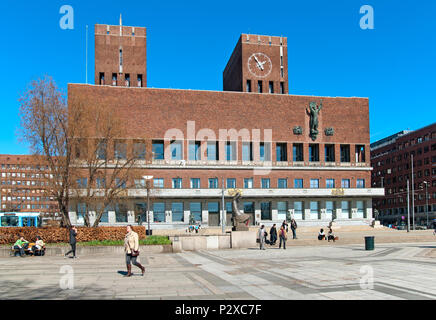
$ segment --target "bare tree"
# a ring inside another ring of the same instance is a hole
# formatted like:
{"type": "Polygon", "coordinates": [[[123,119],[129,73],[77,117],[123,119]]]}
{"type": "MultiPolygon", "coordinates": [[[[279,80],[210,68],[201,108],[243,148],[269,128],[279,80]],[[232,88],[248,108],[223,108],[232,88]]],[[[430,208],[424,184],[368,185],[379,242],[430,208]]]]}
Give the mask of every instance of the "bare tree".
{"type": "Polygon", "coordinates": [[[137,137],[136,143],[131,139],[126,139],[126,127],[117,116],[115,112],[111,112],[107,106],[100,102],[91,102],[84,96],[79,94],[69,98],[70,109],[75,108],[84,109],[86,104],[86,112],[80,120],[80,126],[72,140],[74,147],[74,156],[72,178],[76,182],[74,188],[71,188],[70,196],[78,203],[83,204],[83,214],[85,226],[91,226],[89,212],[95,212],[95,219],[91,227],[97,227],[107,207],[127,202],[128,190],[135,187],[135,178],[141,177],[138,165],[141,161],[145,162],[137,145],[143,144],[145,153],[145,138],[137,137]]]}
{"type": "Polygon", "coordinates": [[[35,158],[35,163],[46,166],[51,175],[45,188],[50,195],[56,200],[62,217],[62,223],[65,227],[71,225],[68,213],[70,196],[69,195],[72,152],[72,145],[69,137],[74,136],[82,113],[81,108],[75,108],[74,111],[69,113],[64,94],[57,86],[51,77],[45,76],[44,78],[32,81],[25,92],[19,97],[20,109],[19,113],[21,125],[19,132],[20,139],[29,144],[30,149],[35,158]]]}

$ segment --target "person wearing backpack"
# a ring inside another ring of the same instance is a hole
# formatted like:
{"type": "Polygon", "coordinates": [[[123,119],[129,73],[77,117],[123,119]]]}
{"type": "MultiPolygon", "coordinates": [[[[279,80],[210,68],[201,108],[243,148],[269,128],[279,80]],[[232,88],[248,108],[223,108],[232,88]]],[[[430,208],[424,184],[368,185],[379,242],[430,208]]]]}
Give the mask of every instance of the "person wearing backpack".
{"type": "Polygon", "coordinates": [[[292,218],[291,223],[291,228],[293,235],[293,239],[297,239],[296,232],[297,227],[297,223],[296,223],[295,219],[292,218]]]}

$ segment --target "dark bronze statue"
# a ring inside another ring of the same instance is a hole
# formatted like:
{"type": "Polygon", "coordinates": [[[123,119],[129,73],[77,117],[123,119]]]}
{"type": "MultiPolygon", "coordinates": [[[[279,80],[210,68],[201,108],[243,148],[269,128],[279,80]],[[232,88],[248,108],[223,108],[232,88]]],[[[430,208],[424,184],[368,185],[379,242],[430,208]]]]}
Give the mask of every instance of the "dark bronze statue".
{"type": "Polygon", "coordinates": [[[233,196],[232,203],[232,215],[233,227],[233,231],[247,231],[248,229],[248,225],[250,217],[250,216],[242,212],[238,209],[239,201],[242,195],[241,191],[237,189],[233,191],[228,193],[233,196]]]}
{"type": "Polygon", "coordinates": [[[322,108],[322,100],[320,100],[319,106],[314,102],[310,102],[309,105],[309,110],[305,109],[310,116],[310,137],[311,137],[313,141],[315,141],[319,132],[318,131],[318,115],[322,108]]]}

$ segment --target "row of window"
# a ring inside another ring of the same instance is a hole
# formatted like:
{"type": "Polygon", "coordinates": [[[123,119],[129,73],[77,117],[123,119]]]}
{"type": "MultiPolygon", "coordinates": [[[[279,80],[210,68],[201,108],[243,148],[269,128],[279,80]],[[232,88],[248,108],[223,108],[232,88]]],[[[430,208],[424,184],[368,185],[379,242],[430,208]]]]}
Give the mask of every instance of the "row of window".
{"type": "MultiPolygon", "coordinates": [[[[407,216],[407,207],[400,207],[402,208],[398,208],[384,209],[380,210],[380,215],[391,215],[406,214],[407,216]]],[[[436,212],[436,204],[432,204],[434,205],[428,205],[427,212],[425,206],[415,206],[414,208],[414,212],[417,213],[436,212]]]]}
{"type": "MultiPolygon", "coordinates": [[[[172,222],[185,222],[184,212],[185,208],[183,202],[175,202],[169,203],[167,208],[165,202],[153,202],[151,208],[153,218],[153,222],[166,222],[166,214],[170,209],[172,222]]],[[[351,201],[340,201],[339,208],[334,201],[325,201],[326,218],[331,219],[337,217],[335,210],[341,208],[341,218],[351,218],[351,201]]],[[[104,223],[109,223],[108,211],[115,211],[115,222],[127,222],[127,205],[117,204],[112,208],[110,207],[105,208],[101,221],[104,223]]],[[[189,214],[197,222],[203,221],[203,213],[202,202],[190,202],[188,205],[189,214]]],[[[261,220],[272,220],[272,201],[260,202],[261,220]]],[[[320,219],[321,205],[320,201],[309,201],[307,204],[310,211],[310,219],[320,219]]],[[[278,220],[285,220],[289,209],[289,205],[288,201],[277,201],[277,206],[278,220]]],[[[305,201],[293,201],[294,217],[298,220],[302,220],[305,207],[305,201]]],[[[146,221],[147,203],[143,202],[135,203],[135,214],[141,218],[141,221],[146,221]]],[[[220,214],[220,202],[214,201],[206,203],[208,214],[220,214]]],[[[251,201],[247,201],[243,202],[243,213],[255,215],[255,202],[251,201]]],[[[364,201],[356,201],[356,217],[365,218],[366,216],[364,201]]],[[[86,205],[83,203],[79,203],[76,208],[78,223],[83,223],[83,218],[86,211],[86,205]]],[[[225,207],[226,213],[232,213],[232,202],[226,202],[225,207]]]]}
{"type": "Polygon", "coordinates": [[[34,197],[26,196],[28,197],[14,196],[2,196],[2,201],[24,201],[41,202],[39,201],[43,202],[46,201],[46,202],[55,200],[52,198],[54,197],[34,197]]]}
{"type": "Polygon", "coordinates": [[[49,178],[53,179],[53,175],[51,174],[45,174],[31,173],[33,174],[27,173],[27,175],[23,172],[24,173],[16,172],[2,172],[1,175],[2,178],[10,177],[15,178],[15,177],[20,178],[31,178],[35,179],[44,178],[48,179],[49,178]]]}
{"type": "MultiPolygon", "coordinates": [[[[129,73],[125,73],[124,76],[124,84],[127,88],[131,86],[131,78],[129,73]]],[[[143,85],[143,75],[141,74],[137,74],[136,77],[136,86],[138,87],[142,87],[143,85]]],[[[105,85],[105,76],[104,72],[100,72],[99,75],[99,84],[101,85],[105,85]]],[[[117,73],[112,73],[112,86],[117,86],[117,83],[118,77],[117,73]]]]}
{"type": "MultiPolygon", "coordinates": [[[[218,141],[208,141],[206,144],[206,152],[204,157],[202,157],[201,150],[201,141],[188,141],[188,160],[219,160],[219,145],[218,141]]],[[[170,144],[170,160],[183,160],[183,141],[172,141],[170,144]]],[[[164,140],[152,140],[152,151],[153,159],[157,160],[161,160],[165,159],[164,140]]],[[[260,161],[271,161],[272,142],[260,142],[258,155],[260,161]]],[[[228,162],[237,160],[237,141],[227,141],[225,145],[225,158],[228,162]]],[[[253,142],[242,142],[242,161],[254,161],[254,153],[253,142]]],[[[302,143],[292,143],[292,161],[299,162],[305,161],[305,156],[302,143]]],[[[127,159],[127,142],[114,142],[114,155],[115,159],[127,159]]],[[[287,143],[275,143],[276,153],[276,161],[288,161],[287,143]]],[[[324,162],[336,162],[335,144],[326,144],[324,147],[324,162]]],[[[308,161],[313,162],[320,162],[319,144],[309,144],[308,153],[308,161]]],[[[133,154],[138,159],[145,159],[146,155],[146,148],[145,143],[135,142],[133,145],[133,154]]],[[[351,161],[350,145],[346,144],[340,144],[340,162],[347,163],[351,161]]],[[[366,161],[365,156],[365,145],[355,145],[355,161],[364,163],[366,161]]],[[[97,158],[103,160],[107,158],[107,143],[100,143],[98,147],[97,158]]],[[[76,157],[80,159],[80,152],[76,152],[76,157]]]]}
{"type": "MultiPolygon", "coordinates": [[[[52,205],[44,204],[16,204],[18,205],[13,205],[13,207],[14,211],[24,209],[22,210],[29,209],[55,209],[56,206],[52,205]]],[[[6,204],[2,204],[2,209],[8,209],[8,207],[6,204]]]]}
{"type": "Polygon", "coordinates": [[[7,185],[28,186],[49,186],[49,181],[37,181],[33,180],[29,181],[29,180],[24,181],[18,180],[2,180],[1,183],[1,185],[7,185]]]}
{"type": "Polygon", "coordinates": [[[50,169],[48,167],[48,166],[23,165],[19,164],[1,164],[1,169],[4,170],[22,170],[33,171],[40,170],[42,171],[50,169]]]}
{"type": "MultiPolygon", "coordinates": [[[[201,189],[201,178],[190,178],[190,188],[195,189],[201,189]]],[[[183,188],[182,178],[172,178],[172,189],[179,189],[183,188]]],[[[208,188],[214,189],[219,187],[219,178],[208,178],[208,188]]],[[[284,189],[289,188],[287,178],[279,178],[277,181],[277,188],[281,188],[284,189]]],[[[164,178],[153,178],[153,188],[164,188],[164,178]]],[[[243,178],[243,188],[248,189],[254,187],[253,178],[243,178]]],[[[262,178],[261,181],[260,188],[268,189],[272,187],[270,178],[262,178]]],[[[226,188],[237,188],[236,182],[236,178],[226,178],[226,188]]],[[[336,179],[326,179],[325,188],[336,188],[340,186],[336,184],[336,179]]],[[[77,188],[87,188],[87,178],[81,178],[76,181],[77,188]]],[[[293,179],[293,188],[303,188],[304,184],[304,179],[293,179]]],[[[146,184],[145,179],[135,179],[134,182],[136,188],[145,188],[146,184]]],[[[320,188],[320,179],[310,179],[310,188],[320,188]]],[[[98,178],[96,181],[96,188],[105,188],[106,186],[104,178],[98,178]]],[[[341,188],[351,188],[350,179],[342,179],[340,185],[341,188]]],[[[356,188],[365,188],[365,179],[356,179],[356,188]]],[[[126,182],[116,178],[116,187],[126,188],[126,182]]]]}
{"type": "MultiPolygon", "coordinates": [[[[258,80],[257,83],[256,93],[262,93],[264,92],[263,87],[263,82],[262,80],[258,80]]],[[[268,93],[273,94],[274,94],[276,90],[275,91],[274,81],[269,81],[268,84],[268,93]]],[[[252,81],[250,80],[246,80],[246,92],[254,92],[252,86],[252,81]]],[[[285,84],[282,80],[279,85],[279,93],[281,94],[285,94],[285,84]]]]}

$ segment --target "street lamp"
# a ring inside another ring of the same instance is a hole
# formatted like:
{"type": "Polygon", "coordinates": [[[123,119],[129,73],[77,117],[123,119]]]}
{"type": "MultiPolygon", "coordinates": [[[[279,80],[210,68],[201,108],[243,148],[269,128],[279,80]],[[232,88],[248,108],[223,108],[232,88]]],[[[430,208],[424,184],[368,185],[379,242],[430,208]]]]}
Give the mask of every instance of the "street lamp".
{"type": "Polygon", "coordinates": [[[151,234],[150,227],[149,208],[150,207],[149,200],[149,188],[150,190],[149,182],[152,178],[153,180],[153,176],[143,176],[143,179],[144,177],[146,183],[147,197],[147,213],[148,231],[148,235],[150,235],[151,234]]]}
{"type": "Polygon", "coordinates": [[[425,183],[426,189],[426,196],[425,194],[426,200],[426,215],[427,225],[426,225],[428,229],[429,224],[428,209],[428,181],[423,181],[424,185],[425,183]]]}

